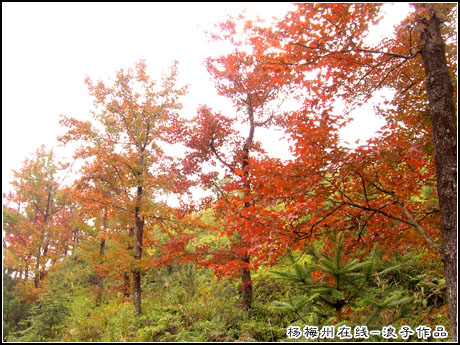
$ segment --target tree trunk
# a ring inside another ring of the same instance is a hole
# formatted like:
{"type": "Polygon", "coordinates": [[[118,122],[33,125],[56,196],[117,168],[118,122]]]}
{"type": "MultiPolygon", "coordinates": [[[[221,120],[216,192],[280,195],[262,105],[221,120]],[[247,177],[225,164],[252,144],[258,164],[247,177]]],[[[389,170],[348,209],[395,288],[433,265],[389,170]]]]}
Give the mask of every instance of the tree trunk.
{"type": "MultiPolygon", "coordinates": [[[[255,128],[254,117],[254,112],[252,104],[252,98],[249,93],[247,96],[247,105],[249,125],[250,125],[249,134],[246,140],[245,144],[243,148],[242,168],[243,174],[243,184],[246,193],[249,193],[251,187],[249,181],[249,154],[252,143],[253,144],[255,128]]],[[[250,311],[252,307],[252,284],[251,273],[249,267],[250,259],[249,255],[245,254],[241,260],[248,266],[242,268],[241,273],[242,284],[241,285],[241,290],[243,302],[243,305],[246,310],[250,311]]],[[[246,201],[243,207],[247,208],[251,205],[246,201]]],[[[241,244],[244,246],[244,243],[241,244]]]]}
{"type": "MultiPolygon", "coordinates": [[[[252,286],[251,273],[249,268],[243,267],[241,271],[242,282],[241,287],[241,291],[243,303],[244,308],[250,311],[252,306],[252,286]]],[[[249,256],[245,256],[242,260],[244,262],[248,264],[249,264],[250,260],[249,256]]]]}
{"type": "Polygon", "coordinates": [[[29,265],[30,255],[25,262],[25,268],[24,277],[24,281],[28,281],[29,279],[29,269],[30,263],[29,265]]]}
{"type": "Polygon", "coordinates": [[[334,308],[337,310],[335,311],[336,317],[336,323],[338,323],[342,322],[342,318],[341,309],[343,307],[338,307],[334,308]]]}
{"type": "MultiPolygon", "coordinates": [[[[124,281],[123,294],[125,297],[129,297],[130,295],[130,271],[126,271],[124,274],[124,281]]],[[[128,243],[127,250],[130,255],[132,255],[132,251],[133,247],[131,244],[133,242],[131,242],[134,235],[134,229],[132,226],[129,230],[129,238],[128,243]]]]}
{"type": "MultiPolygon", "coordinates": [[[[97,298],[98,303],[102,300],[104,287],[103,286],[103,276],[99,273],[98,272],[97,283],[99,287],[99,290],[97,298]]],[[[100,266],[102,266],[104,262],[105,244],[106,242],[105,237],[101,240],[100,245],[100,254],[99,252],[100,258],[100,266]]],[[[104,234],[106,233],[107,229],[107,217],[108,216],[104,215],[103,222],[103,226],[104,234]]]]}
{"type": "Polygon", "coordinates": [[[136,314],[134,315],[140,315],[141,313],[141,272],[139,267],[136,267],[133,271],[133,302],[135,309],[134,313],[136,314]]]}
{"type": "Polygon", "coordinates": [[[457,202],[456,198],[457,194],[456,176],[457,172],[457,142],[456,135],[457,131],[456,118],[456,113],[453,95],[453,87],[452,80],[447,67],[445,52],[445,46],[440,29],[440,22],[435,13],[430,13],[430,19],[421,21],[424,26],[421,35],[422,56],[426,77],[426,86],[428,95],[430,116],[433,129],[432,130],[437,181],[437,188],[439,200],[441,218],[442,250],[445,273],[451,325],[451,335],[454,342],[457,338],[457,202]]]}
{"type": "Polygon", "coordinates": [[[140,316],[141,312],[141,266],[142,248],[142,244],[144,225],[144,220],[140,213],[140,208],[142,196],[142,187],[138,185],[137,192],[137,203],[135,211],[136,238],[135,254],[134,256],[136,260],[135,267],[133,270],[133,302],[135,309],[135,314],[140,316]]]}
{"type": "Polygon", "coordinates": [[[39,283],[41,279],[40,260],[41,262],[41,247],[38,248],[37,256],[36,267],[34,279],[34,284],[35,288],[37,288],[39,287],[39,283]]]}
{"type": "Polygon", "coordinates": [[[123,278],[124,282],[123,289],[123,294],[125,297],[129,297],[130,295],[130,274],[129,272],[125,272],[123,278]]]}

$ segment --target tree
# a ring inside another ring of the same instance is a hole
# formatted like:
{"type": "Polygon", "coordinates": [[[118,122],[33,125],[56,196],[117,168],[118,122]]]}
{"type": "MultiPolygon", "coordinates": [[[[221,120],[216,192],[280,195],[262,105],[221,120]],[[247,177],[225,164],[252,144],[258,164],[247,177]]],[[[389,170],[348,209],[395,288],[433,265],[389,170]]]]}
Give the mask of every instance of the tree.
{"type": "MultiPolygon", "coordinates": [[[[62,185],[64,179],[59,180],[57,176],[59,167],[55,164],[53,152],[47,151],[43,146],[35,152],[35,156],[30,159],[26,159],[20,171],[14,172],[13,191],[6,196],[7,204],[5,209],[4,227],[5,235],[3,241],[5,252],[4,265],[22,281],[28,281],[33,274],[34,287],[37,291],[41,287],[41,283],[48,271],[53,269],[57,263],[70,253],[74,239],[70,224],[71,210],[71,203],[66,197],[66,192],[62,185]]],[[[64,164],[61,169],[66,168],[64,164]]]]}
{"type": "Polygon", "coordinates": [[[326,324],[333,320],[337,324],[343,322],[343,317],[351,313],[352,309],[358,301],[366,305],[372,305],[374,309],[365,320],[364,325],[375,327],[383,326],[375,323],[375,319],[385,308],[402,305],[398,318],[404,316],[410,309],[411,298],[402,296],[398,293],[387,297],[378,289],[370,287],[369,283],[380,274],[391,272],[396,266],[388,268],[381,272],[375,272],[376,246],[371,252],[363,251],[356,253],[347,253],[344,249],[344,240],[346,235],[333,229],[324,239],[323,250],[319,250],[313,246],[307,247],[306,252],[311,260],[305,261],[303,265],[295,262],[294,258],[289,251],[289,257],[293,264],[294,272],[275,272],[277,278],[289,281],[300,288],[302,294],[290,299],[290,303],[284,302],[274,302],[274,309],[294,312],[306,325],[312,322],[316,325],[326,324]],[[299,312],[304,309],[308,309],[315,319],[306,321],[299,312]]]}
{"type": "Polygon", "coordinates": [[[217,196],[217,203],[211,204],[221,222],[220,231],[232,239],[232,246],[225,253],[221,251],[215,257],[216,261],[213,265],[219,272],[233,273],[237,270],[241,270],[241,293],[244,307],[250,311],[252,300],[251,260],[250,248],[252,240],[257,234],[257,227],[252,221],[239,216],[241,210],[250,209],[253,205],[248,201],[252,192],[250,181],[252,155],[263,154],[260,143],[256,141],[256,129],[270,126],[278,112],[276,105],[280,102],[281,89],[275,85],[274,74],[264,69],[262,63],[256,60],[252,54],[245,51],[248,45],[237,39],[239,29],[234,21],[230,20],[220,25],[219,32],[212,35],[213,39],[228,41],[234,46],[234,51],[226,55],[206,59],[206,67],[213,78],[219,95],[230,98],[237,112],[234,116],[222,115],[205,106],[200,107],[198,114],[186,132],[185,144],[188,148],[183,167],[186,174],[199,174],[202,187],[215,189],[217,196]],[[210,172],[209,166],[218,166],[225,171],[221,184],[218,183],[219,171],[213,168],[210,172]],[[241,134],[243,127],[247,134],[241,134]]]}
{"type": "MultiPolygon", "coordinates": [[[[423,129],[418,133],[413,133],[412,140],[406,140],[406,152],[429,147],[432,140],[436,170],[436,185],[441,216],[440,225],[442,236],[441,252],[445,268],[449,300],[452,338],[456,340],[456,278],[457,274],[456,223],[456,144],[455,89],[452,82],[456,65],[456,41],[451,28],[455,22],[456,4],[429,4],[417,5],[415,11],[397,27],[393,38],[386,38],[374,47],[367,44],[365,38],[370,25],[377,23],[380,5],[372,4],[305,4],[298,4],[297,10],[291,12],[273,28],[259,28],[253,42],[264,41],[276,48],[276,53],[265,67],[285,76],[279,80],[307,87],[312,96],[306,102],[306,108],[322,111],[329,110],[334,99],[341,98],[353,107],[367,101],[377,89],[389,88],[395,92],[393,99],[381,111],[390,122],[388,126],[397,134],[423,129]],[[308,78],[309,71],[318,74],[315,79],[308,78]],[[425,120],[427,113],[430,121],[425,120]]],[[[420,228],[404,210],[397,190],[390,185],[379,191],[393,199],[408,219],[406,223],[421,233],[420,228]]],[[[433,159],[428,151],[425,159],[433,159]]],[[[375,146],[374,152],[383,149],[375,146]]],[[[400,139],[393,136],[394,142],[400,139]]]]}
{"type": "Polygon", "coordinates": [[[3,273],[3,341],[7,340],[9,334],[13,333],[19,329],[19,323],[26,318],[29,311],[30,306],[26,301],[21,300],[16,288],[19,282],[19,278],[12,278],[8,271],[3,273]]]}
{"type": "Polygon", "coordinates": [[[177,99],[185,93],[185,88],[176,88],[177,66],[172,67],[170,75],[164,77],[159,89],[147,74],[145,61],[136,64],[136,69],[120,70],[117,74],[112,86],[107,86],[100,80],[96,85],[88,77],[86,80],[90,93],[95,99],[95,104],[100,113],[93,115],[100,128],[90,122],[84,122],[71,118],[62,117],[61,124],[69,128],[61,140],[64,144],[72,140],[81,140],[84,144],[76,153],[76,158],[90,159],[85,172],[92,188],[103,189],[92,202],[116,210],[121,226],[129,232],[129,244],[126,250],[132,257],[132,280],[133,302],[137,316],[141,314],[141,278],[143,267],[142,261],[145,232],[153,231],[158,223],[164,220],[156,204],[155,198],[161,190],[167,191],[172,185],[168,178],[165,155],[161,147],[165,134],[175,117],[175,113],[181,106],[177,99]]]}
{"type": "Polygon", "coordinates": [[[441,227],[443,242],[442,252],[447,286],[450,311],[452,337],[456,342],[457,334],[457,279],[458,275],[457,258],[457,204],[456,200],[457,192],[457,139],[456,134],[457,130],[456,107],[454,100],[454,88],[446,57],[445,44],[441,31],[442,16],[452,8],[439,7],[429,4],[424,4],[417,8],[419,12],[418,23],[421,27],[420,38],[420,52],[422,56],[425,73],[425,81],[428,97],[429,111],[432,127],[432,132],[436,167],[437,187],[441,216],[441,227]]]}
{"type": "MultiPolygon", "coordinates": [[[[101,171],[102,162],[101,159],[107,159],[107,156],[98,156],[91,162],[87,162],[87,164],[81,168],[81,178],[75,181],[70,189],[72,198],[77,204],[80,212],[75,212],[75,217],[82,224],[81,228],[86,228],[85,235],[85,240],[98,242],[95,249],[98,252],[93,254],[93,263],[98,273],[97,284],[99,287],[98,300],[101,301],[104,291],[104,274],[111,269],[105,267],[105,262],[106,242],[117,235],[113,233],[123,233],[127,226],[118,224],[115,227],[119,213],[116,212],[117,207],[121,207],[116,201],[123,196],[120,189],[112,187],[117,185],[116,179],[121,178],[120,171],[113,161],[109,161],[105,171],[101,171]],[[94,226],[90,227],[83,225],[92,222],[94,226]]],[[[129,296],[130,283],[129,276],[129,266],[127,262],[123,262],[121,258],[116,263],[119,269],[125,269],[125,279],[124,294],[129,296]]]]}

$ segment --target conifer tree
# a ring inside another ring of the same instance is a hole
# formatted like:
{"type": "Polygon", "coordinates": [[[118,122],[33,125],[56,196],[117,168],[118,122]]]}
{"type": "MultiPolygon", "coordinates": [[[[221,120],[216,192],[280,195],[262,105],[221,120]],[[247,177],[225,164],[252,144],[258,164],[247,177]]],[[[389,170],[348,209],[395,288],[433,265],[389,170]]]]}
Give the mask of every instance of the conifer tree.
{"type": "Polygon", "coordinates": [[[292,282],[301,291],[300,295],[290,298],[288,302],[274,302],[274,309],[290,312],[296,315],[305,323],[312,322],[316,324],[322,323],[327,324],[333,320],[336,324],[344,321],[344,317],[352,311],[351,307],[359,303],[373,306],[374,309],[364,323],[371,326],[382,310],[393,306],[402,305],[398,317],[403,316],[410,311],[412,298],[397,293],[387,298],[383,297],[381,289],[373,288],[370,284],[375,277],[398,267],[396,266],[388,268],[381,272],[375,272],[375,264],[377,252],[377,246],[369,253],[363,252],[348,254],[344,245],[345,234],[334,229],[329,233],[321,251],[313,246],[306,249],[311,259],[301,264],[296,261],[293,255],[288,253],[293,265],[294,272],[274,272],[278,277],[292,282]],[[310,313],[310,317],[307,321],[302,315],[305,311],[310,313]]]}

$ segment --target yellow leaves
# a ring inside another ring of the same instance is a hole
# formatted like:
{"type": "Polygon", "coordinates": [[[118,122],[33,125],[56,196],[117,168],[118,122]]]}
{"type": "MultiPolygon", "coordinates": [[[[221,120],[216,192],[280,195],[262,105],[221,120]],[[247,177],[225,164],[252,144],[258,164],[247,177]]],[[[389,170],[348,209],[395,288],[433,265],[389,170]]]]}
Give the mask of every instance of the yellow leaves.
{"type": "Polygon", "coordinates": [[[60,125],[65,127],[70,128],[67,133],[61,136],[58,136],[58,141],[64,144],[66,144],[72,141],[77,141],[81,140],[88,141],[94,138],[98,134],[93,129],[92,125],[90,121],[81,121],[74,118],[69,118],[63,115],[61,115],[59,122],[60,125]]]}
{"type": "Polygon", "coordinates": [[[146,63],[144,59],[143,59],[136,63],[136,71],[137,75],[136,78],[138,82],[148,83],[150,79],[146,72],[146,67],[147,69],[146,63]]]}

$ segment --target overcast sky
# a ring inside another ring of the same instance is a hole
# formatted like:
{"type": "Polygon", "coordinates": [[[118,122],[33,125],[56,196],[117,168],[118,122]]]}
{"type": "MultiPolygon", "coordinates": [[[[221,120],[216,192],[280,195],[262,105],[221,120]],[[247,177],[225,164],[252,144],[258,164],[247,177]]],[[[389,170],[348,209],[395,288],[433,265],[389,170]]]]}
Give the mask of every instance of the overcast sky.
{"type": "MultiPolygon", "coordinates": [[[[208,56],[215,54],[216,47],[207,42],[203,29],[211,29],[213,24],[226,18],[227,14],[237,15],[245,8],[249,17],[258,15],[262,18],[281,17],[293,6],[285,3],[187,3],[2,3],[2,192],[10,190],[8,183],[12,178],[11,169],[20,169],[22,161],[43,144],[48,148],[56,148],[58,154],[64,153],[57,148],[56,135],[64,133],[58,124],[59,115],[63,114],[81,119],[89,119],[92,102],[84,82],[85,75],[95,80],[110,77],[121,68],[134,67],[135,62],[142,58],[146,60],[150,74],[156,79],[162,71],[166,71],[175,59],[179,61],[180,80],[184,84],[190,84],[190,92],[183,100],[185,112],[194,112],[199,104],[223,105],[226,101],[216,97],[213,85],[201,62],[208,56]]],[[[370,107],[354,117],[364,116],[360,120],[360,126],[351,124],[345,135],[347,140],[367,139],[382,125],[382,121],[368,114],[372,112],[370,107]],[[366,126],[361,125],[365,119],[366,126]]],[[[375,31],[374,37],[378,40],[380,35],[391,31],[392,26],[402,20],[409,10],[406,3],[397,7],[388,5],[389,15],[385,16],[382,28],[375,31]]],[[[288,146],[275,143],[273,149],[283,150],[288,146]]]]}

